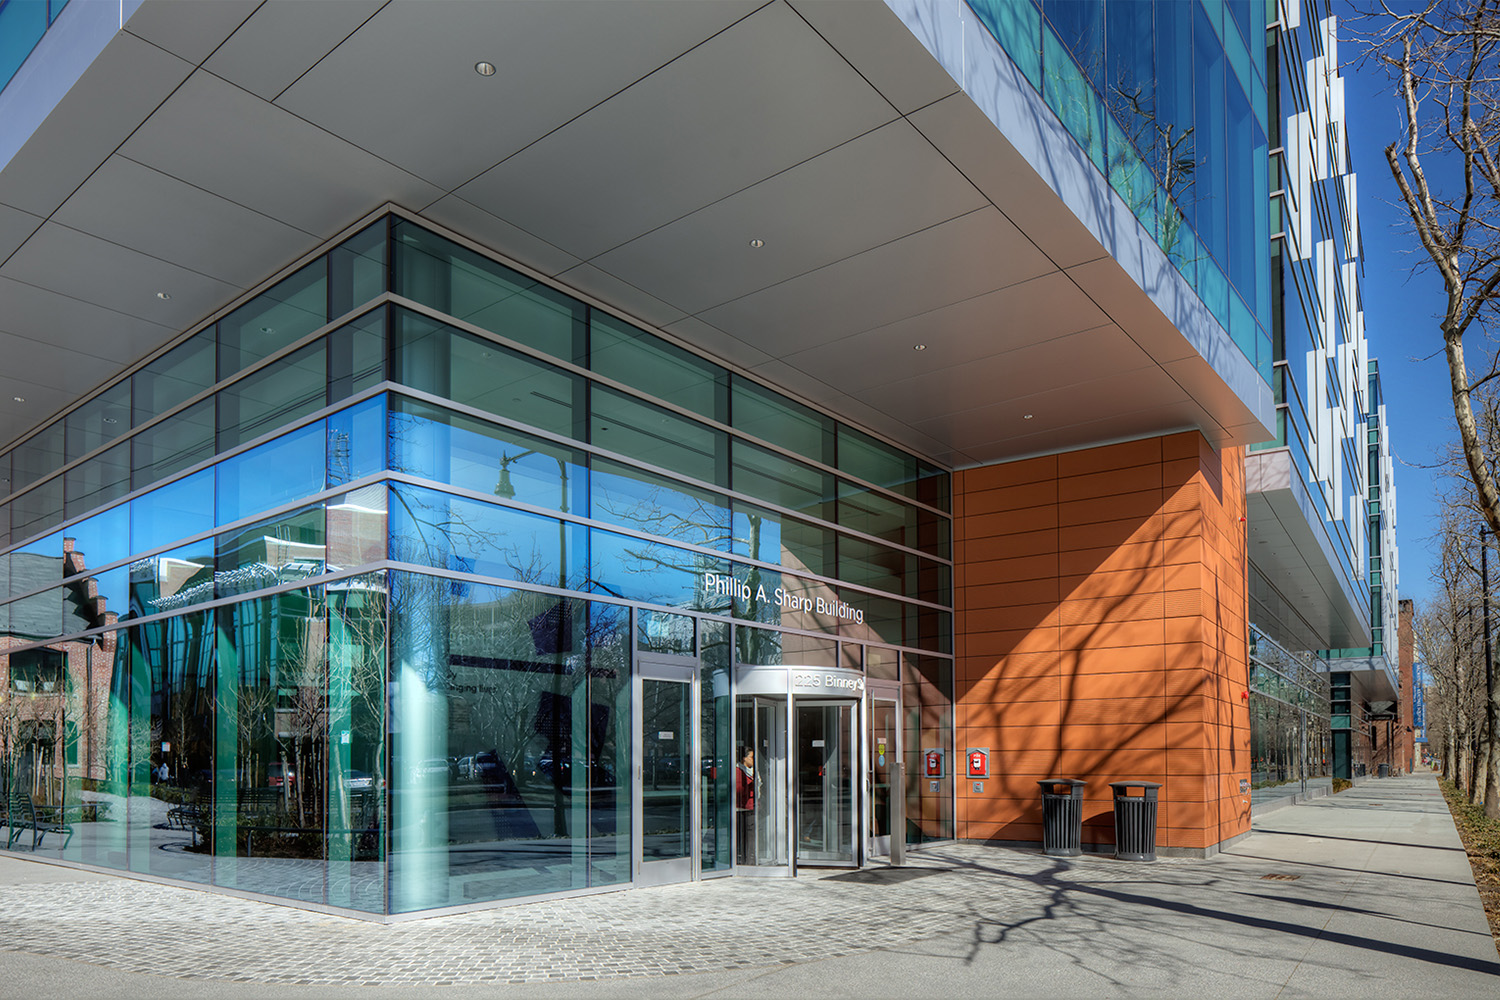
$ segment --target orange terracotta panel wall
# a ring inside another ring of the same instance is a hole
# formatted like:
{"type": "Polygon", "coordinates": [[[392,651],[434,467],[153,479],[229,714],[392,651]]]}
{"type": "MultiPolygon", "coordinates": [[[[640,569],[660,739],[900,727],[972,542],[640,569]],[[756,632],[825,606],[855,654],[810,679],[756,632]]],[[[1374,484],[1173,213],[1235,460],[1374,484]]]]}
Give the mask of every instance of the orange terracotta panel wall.
{"type": "Polygon", "coordinates": [[[1038,780],[1056,776],[1085,779],[1084,842],[1099,847],[1113,842],[1110,780],[1161,781],[1158,847],[1206,850],[1249,829],[1249,797],[1239,786],[1249,775],[1249,750],[1244,465],[1240,450],[1215,451],[1200,434],[1190,432],[962,471],[955,475],[958,749],[990,747],[990,777],[976,793],[970,781],[958,783],[958,836],[969,839],[1036,843],[1042,834],[1038,780]]]}

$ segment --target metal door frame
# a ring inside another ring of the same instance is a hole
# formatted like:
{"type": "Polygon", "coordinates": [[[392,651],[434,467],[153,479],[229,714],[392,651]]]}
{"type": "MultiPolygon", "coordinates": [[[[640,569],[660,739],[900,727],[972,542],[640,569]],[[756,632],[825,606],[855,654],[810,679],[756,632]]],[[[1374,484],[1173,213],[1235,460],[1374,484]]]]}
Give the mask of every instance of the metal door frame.
{"type": "Polygon", "coordinates": [[[866,744],[862,755],[865,777],[864,785],[868,807],[863,811],[866,823],[864,840],[868,859],[890,856],[890,836],[876,837],[874,816],[875,800],[874,792],[873,757],[875,746],[873,728],[876,702],[889,702],[894,709],[892,761],[888,766],[891,777],[891,806],[892,820],[895,815],[894,800],[897,795],[905,796],[905,789],[896,785],[895,763],[903,759],[903,731],[901,709],[901,690],[899,682],[869,682],[863,706],[867,720],[864,729],[866,744]]]}
{"type": "MultiPolygon", "coordinates": [[[[801,753],[799,725],[795,712],[802,707],[815,708],[850,708],[849,724],[844,736],[848,740],[851,759],[849,787],[850,805],[851,860],[847,862],[821,860],[806,863],[813,867],[842,867],[859,868],[863,864],[865,828],[862,822],[861,763],[864,758],[862,732],[864,723],[863,698],[850,698],[798,695],[792,698],[788,711],[789,758],[801,753]]],[[[800,811],[798,789],[792,785],[792,775],[800,775],[800,758],[789,761],[789,787],[792,810],[790,817],[791,835],[791,860],[793,875],[801,861],[797,853],[798,832],[800,828],[800,811]]]]}
{"type": "Polygon", "coordinates": [[[642,886],[699,880],[701,871],[701,846],[699,834],[701,823],[701,786],[699,740],[700,719],[699,658],[691,657],[636,653],[632,683],[632,753],[634,778],[632,788],[632,869],[635,884],[642,886]],[[689,817],[689,855],[686,859],[646,862],[643,855],[644,825],[644,738],[643,683],[647,680],[685,684],[688,691],[689,736],[685,742],[682,766],[688,773],[689,817]]]}

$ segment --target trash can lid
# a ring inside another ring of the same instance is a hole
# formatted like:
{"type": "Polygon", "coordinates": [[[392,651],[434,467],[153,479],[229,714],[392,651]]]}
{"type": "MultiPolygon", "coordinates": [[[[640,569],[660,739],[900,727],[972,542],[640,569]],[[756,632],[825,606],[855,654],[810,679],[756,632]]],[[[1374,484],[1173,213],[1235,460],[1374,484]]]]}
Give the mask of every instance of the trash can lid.
{"type": "Polygon", "coordinates": [[[1038,785],[1044,788],[1061,785],[1067,785],[1071,787],[1076,788],[1085,786],[1088,782],[1078,779],[1053,778],[1037,781],[1038,785]]]}
{"type": "Polygon", "coordinates": [[[1109,783],[1116,797],[1124,797],[1129,795],[1129,790],[1136,788],[1142,789],[1143,796],[1147,798],[1156,798],[1157,790],[1163,787],[1161,783],[1146,781],[1119,781],[1109,783]]]}

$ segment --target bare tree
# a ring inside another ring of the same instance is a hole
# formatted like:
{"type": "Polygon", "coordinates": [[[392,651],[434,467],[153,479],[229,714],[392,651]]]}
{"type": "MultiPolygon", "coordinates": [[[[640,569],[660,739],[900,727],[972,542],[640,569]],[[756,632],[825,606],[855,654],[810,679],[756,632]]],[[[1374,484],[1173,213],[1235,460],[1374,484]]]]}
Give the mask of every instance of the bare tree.
{"type": "MultiPolygon", "coordinates": [[[[1494,435],[1486,433],[1475,413],[1475,395],[1500,374],[1494,347],[1487,341],[1466,354],[1465,336],[1474,329],[1488,336],[1500,298],[1500,88],[1500,3],[1495,0],[1431,0],[1419,11],[1396,11],[1380,0],[1369,50],[1393,77],[1404,112],[1402,137],[1386,146],[1385,156],[1425,260],[1441,280],[1445,296],[1438,323],[1448,364],[1452,398],[1464,461],[1475,490],[1475,507],[1491,533],[1500,534],[1500,487],[1496,483],[1494,435]]],[[[1486,679],[1485,730],[1489,744],[1500,729],[1500,697],[1492,671],[1486,679]]],[[[1490,818],[1500,818],[1500,786],[1492,763],[1486,769],[1485,809],[1490,818]]]]}

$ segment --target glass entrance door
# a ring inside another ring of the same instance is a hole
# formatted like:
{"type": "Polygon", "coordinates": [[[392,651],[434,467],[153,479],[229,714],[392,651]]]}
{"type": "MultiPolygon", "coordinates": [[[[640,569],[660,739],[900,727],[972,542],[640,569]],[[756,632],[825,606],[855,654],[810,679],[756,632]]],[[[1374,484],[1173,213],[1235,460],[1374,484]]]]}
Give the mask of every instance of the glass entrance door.
{"type": "Polygon", "coordinates": [[[873,855],[888,856],[890,852],[892,785],[895,772],[894,766],[899,757],[898,735],[899,731],[896,701],[872,698],[870,705],[870,728],[868,745],[870,786],[870,850],[873,855]]]}
{"type": "Polygon", "coordinates": [[[638,725],[636,735],[636,776],[635,791],[637,872],[639,884],[648,885],[693,879],[696,871],[694,832],[697,828],[696,790],[698,779],[695,721],[697,713],[694,686],[695,671],[691,666],[641,661],[637,681],[638,725]]]}
{"type": "Polygon", "coordinates": [[[736,725],[740,743],[736,750],[735,788],[736,814],[736,863],[741,868],[787,867],[790,859],[787,783],[787,713],[785,700],[757,697],[743,697],[738,700],[736,725]]]}
{"type": "Polygon", "coordinates": [[[857,865],[856,775],[858,768],[856,731],[857,702],[808,702],[796,700],[796,855],[798,864],[829,865],[857,865]]]}

